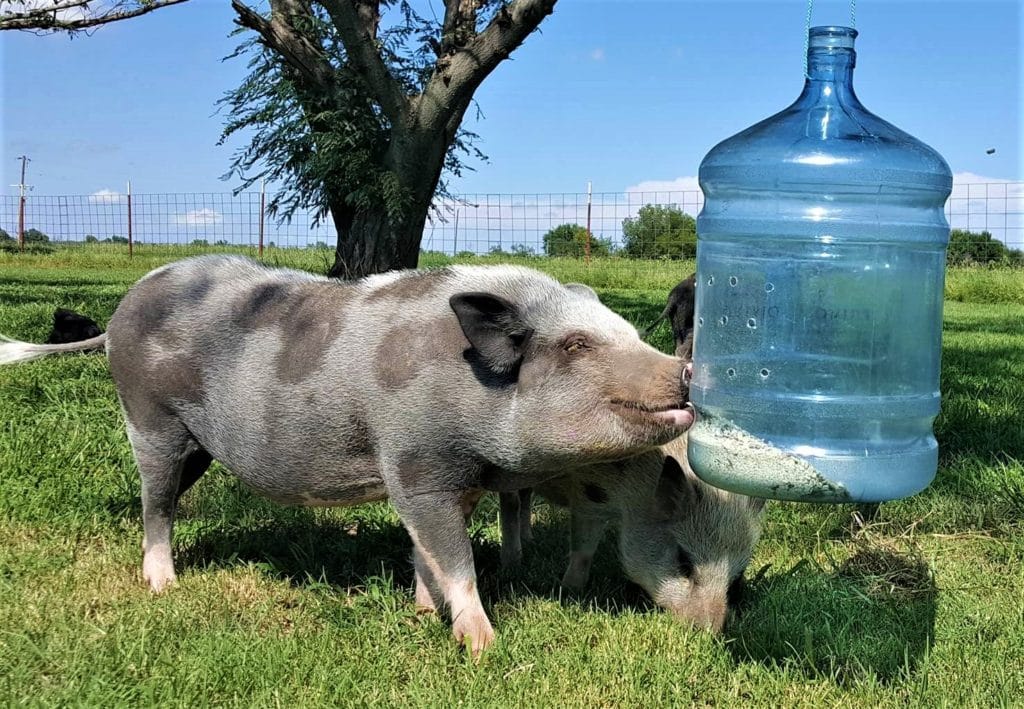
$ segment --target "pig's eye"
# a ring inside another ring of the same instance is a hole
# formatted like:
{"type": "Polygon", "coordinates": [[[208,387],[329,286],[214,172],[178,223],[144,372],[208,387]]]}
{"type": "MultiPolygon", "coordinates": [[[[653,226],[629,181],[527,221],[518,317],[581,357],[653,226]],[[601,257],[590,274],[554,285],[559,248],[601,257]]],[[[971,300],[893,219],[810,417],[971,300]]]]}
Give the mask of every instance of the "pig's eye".
{"type": "Polygon", "coordinates": [[[564,342],[563,348],[566,353],[573,354],[581,352],[589,347],[586,341],[583,337],[571,337],[564,342]]]}
{"type": "Polygon", "coordinates": [[[677,565],[680,572],[685,578],[692,578],[694,571],[694,565],[692,560],[688,553],[681,547],[677,549],[677,565]]]}

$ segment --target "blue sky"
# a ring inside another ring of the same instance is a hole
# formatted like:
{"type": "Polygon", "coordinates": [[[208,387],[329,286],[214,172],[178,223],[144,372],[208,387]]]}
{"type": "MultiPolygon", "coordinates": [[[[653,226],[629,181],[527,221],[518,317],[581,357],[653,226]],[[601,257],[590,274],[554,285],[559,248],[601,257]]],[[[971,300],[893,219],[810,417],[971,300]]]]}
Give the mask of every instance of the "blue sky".
{"type": "MultiPolygon", "coordinates": [[[[653,1],[562,0],[541,29],[487,80],[477,95],[484,120],[468,119],[466,126],[483,136],[479,146],[491,159],[452,184],[456,192],[577,192],[592,179],[595,191],[615,192],[646,184],[690,186],[702,156],[718,141],[789,104],[800,91],[806,3],[802,1],[733,2],[726,0],[653,1]]],[[[0,35],[2,66],[2,190],[14,194],[21,153],[32,157],[27,181],[38,194],[91,194],[101,190],[123,191],[128,178],[137,192],[223,192],[236,184],[219,180],[240,140],[217,147],[222,122],[214,102],[244,75],[244,61],[221,62],[236,43],[228,0],[196,0],[75,39],[7,32],[0,35]]],[[[858,59],[855,86],[866,107],[941,151],[955,172],[999,180],[1024,180],[1021,150],[1022,2],[1013,0],[861,0],[857,3],[858,59]]],[[[816,2],[813,24],[842,24],[848,20],[848,2],[816,2]]]]}

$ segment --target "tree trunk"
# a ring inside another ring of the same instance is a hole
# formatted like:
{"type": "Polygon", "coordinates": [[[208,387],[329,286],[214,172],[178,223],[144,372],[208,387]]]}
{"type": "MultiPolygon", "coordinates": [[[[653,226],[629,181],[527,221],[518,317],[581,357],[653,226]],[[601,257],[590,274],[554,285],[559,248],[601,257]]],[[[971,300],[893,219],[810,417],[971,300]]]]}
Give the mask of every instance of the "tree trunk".
{"type": "Polygon", "coordinates": [[[338,235],[335,262],[327,275],[334,278],[354,279],[391,270],[416,267],[425,223],[441,174],[446,154],[455,132],[440,134],[421,135],[410,139],[393,139],[391,154],[386,160],[407,192],[409,199],[403,215],[391,220],[382,204],[373,209],[352,213],[347,206],[331,207],[338,235]]]}
{"type": "Polygon", "coordinates": [[[347,219],[334,218],[338,232],[338,241],[334,263],[328,274],[331,278],[356,279],[364,276],[396,269],[416,267],[426,210],[419,210],[423,214],[418,220],[411,214],[399,223],[392,222],[383,209],[360,212],[347,219]]]}

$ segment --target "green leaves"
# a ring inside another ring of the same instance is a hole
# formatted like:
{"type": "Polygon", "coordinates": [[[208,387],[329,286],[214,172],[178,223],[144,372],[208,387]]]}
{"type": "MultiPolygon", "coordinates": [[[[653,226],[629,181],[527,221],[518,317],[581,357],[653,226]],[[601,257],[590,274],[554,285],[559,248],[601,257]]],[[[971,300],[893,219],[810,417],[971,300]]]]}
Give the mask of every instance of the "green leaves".
{"type": "Polygon", "coordinates": [[[659,258],[678,259],[694,258],[696,254],[696,220],[674,205],[658,205],[648,204],[640,209],[636,218],[626,218],[622,224],[624,243],[623,252],[630,257],[653,259],[659,258]]]}

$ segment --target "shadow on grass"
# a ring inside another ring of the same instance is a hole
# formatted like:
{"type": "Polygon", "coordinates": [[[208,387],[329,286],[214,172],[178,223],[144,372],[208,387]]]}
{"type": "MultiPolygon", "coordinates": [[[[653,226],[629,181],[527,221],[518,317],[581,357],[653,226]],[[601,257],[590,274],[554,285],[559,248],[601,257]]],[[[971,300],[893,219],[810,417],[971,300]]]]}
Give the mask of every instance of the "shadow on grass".
{"type": "Polygon", "coordinates": [[[802,560],[786,572],[764,578],[750,585],[741,617],[726,630],[729,650],[737,662],[754,662],[768,666],[794,668],[811,678],[827,678],[842,686],[871,677],[883,683],[897,680],[902,674],[913,673],[934,642],[937,589],[926,565],[917,557],[881,550],[861,550],[831,573],[802,560]]]}
{"type": "MultiPolygon", "coordinates": [[[[396,586],[412,590],[414,578],[411,560],[412,540],[385,503],[344,509],[339,518],[300,507],[281,507],[243,490],[215,500],[223,515],[214,519],[207,509],[179,520],[175,529],[175,561],[178,571],[253,563],[265,573],[301,588],[326,584],[350,592],[365,588],[371,579],[389,575],[396,586]]],[[[596,556],[590,584],[580,592],[566,592],[559,585],[569,551],[569,531],[565,519],[539,520],[534,526],[534,541],[527,546],[523,566],[514,570],[501,569],[499,542],[484,538],[484,530],[496,527],[496,501],[486,497],[469,527],[481,596],[486,607],[510,598],[526,596],[558,600],[563,606],[593,609],[612,614],[650,611],[656,608],[639,587],[627,581],[619,568],[612,535],[608,533],[596,556]]],[[[113,515],[132,519],[141,526],[141,509],[138,497],[111,499],[106,507],[113,515]]]]}

